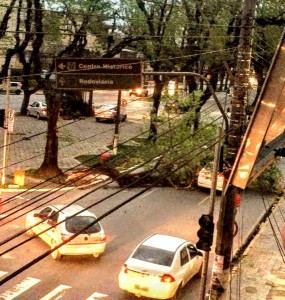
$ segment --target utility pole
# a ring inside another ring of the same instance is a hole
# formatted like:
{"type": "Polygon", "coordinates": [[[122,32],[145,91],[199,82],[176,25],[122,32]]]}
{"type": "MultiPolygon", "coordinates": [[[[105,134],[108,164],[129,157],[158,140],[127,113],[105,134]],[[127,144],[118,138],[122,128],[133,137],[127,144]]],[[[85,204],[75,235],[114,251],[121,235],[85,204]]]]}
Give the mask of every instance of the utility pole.
{"type": "Polygon", "coordinates": [[[5,111],[4,130],[4,137],[3,152],[3,156],[2,171],[1,184],[3,185],[5,184],[6,172],[7,153],[7,149],[8,131],[8,117],[10,102],[10,83],[11,69],[9,66],[8,70],[8,74],[6,82],[6,98],[5,111]]]}
{"type": "MultiPolygon", "coordinates": [[[[228,137],[228,151],[226,157],[226,165],[225,178],[228,179],[246,128],[246,113],[247,91],[249,84],[249,78],[251,61],[252,45],[252,38],[256,4],[256,0],[245,0],[244,5],[241,22],[241,28],[235,80],[233,88],[232,108],[231,112],[230,129],[228,137]]],[[[229,290],[228,285],[229,285],[230,267],[234,234],[234,226],[236,211],[236,197],[238,193],[238,189],[229,183],[228,189],[223,193],[220,207],[219,218],[217,225],[217,235],[214,264],[213,265],[210,295],[210,300],[223,299],[229,299],[228,294],[229,290]]]]}
{"type": "Polygon", "coordinates": [[[118,93],[117,104],[117,108],[115,122],[115,126],[113,142],[113,155],[117,155],[118,149],[116,148],[118,148],[119,130],[120,123],[121,107],[121,90],[119,90],[118,93]]]}

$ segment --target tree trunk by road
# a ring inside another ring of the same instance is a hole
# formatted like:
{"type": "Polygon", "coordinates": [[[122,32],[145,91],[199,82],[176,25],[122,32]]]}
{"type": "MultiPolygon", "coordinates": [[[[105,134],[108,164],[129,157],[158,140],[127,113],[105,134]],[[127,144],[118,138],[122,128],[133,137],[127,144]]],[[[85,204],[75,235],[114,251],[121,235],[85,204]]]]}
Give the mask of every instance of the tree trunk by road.
{"type": "Polygon", "coordinates": [[[37,172],[38,176],[46,178],[50,178],[58,175],[62,172],[58,165],[58,145],[57,126],[57,122],[60,108],[61,94],[57,94],[53,95],[52,93],[46,95],[48,114],[47,125],[48,123],[47,134],[47,138],[46,143],[44,160],[37,172]]]}

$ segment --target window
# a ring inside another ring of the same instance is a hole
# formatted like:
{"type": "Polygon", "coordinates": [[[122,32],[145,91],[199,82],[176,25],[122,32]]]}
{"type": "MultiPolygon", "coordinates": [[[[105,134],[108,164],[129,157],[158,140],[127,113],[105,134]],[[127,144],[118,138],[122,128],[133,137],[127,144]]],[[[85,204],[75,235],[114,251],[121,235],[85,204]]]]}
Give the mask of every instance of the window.
{"type": "Polygon", "coordinates": [[[86,216],[75,216],[67,220],[66,221],[66,230],[70,232],[71,233],[75,233],[84,229],[85,227],[86,229],[81,233],[86,233],[90,234],[93,233],[97,233],[101,231],[101,228],[99,223],[98,222],[91,225],[90,224],[94,222],[95,222],[96,219],[94,217],[86,216]],[[90,225],[90,227],[86,228],[86,227],[90,225]]]}
{"type": "Polygon", "coordinates": [[[172,263],[174,256],[175,252],[173,252],[153,247],[144,245],[141,245],[135,252],[132,256],[132,258],[133,258],[151,263],[170,267],[172,263]]]}
{"type": "Polygon", "coordinates": [[[48,207],[44,208],[39,214],[40,218],[47,218],[50,214],[52,212],[52,208],[48,207]]]}
{"type": "Polygon", "coordinates": [[[189,262],[189,260],[188,251],[186,247],[185,247],[181,250],[180,254],[181,266],[182,266],[189,262]]]}

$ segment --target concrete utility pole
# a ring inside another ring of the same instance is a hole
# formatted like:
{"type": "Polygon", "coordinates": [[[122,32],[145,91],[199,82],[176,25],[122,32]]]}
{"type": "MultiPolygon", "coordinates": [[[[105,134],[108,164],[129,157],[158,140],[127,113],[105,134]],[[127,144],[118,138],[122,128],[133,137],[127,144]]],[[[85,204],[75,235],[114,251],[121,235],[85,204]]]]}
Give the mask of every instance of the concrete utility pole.
{"type": "MultiPolygon", "coordinates": [[[[232,108],[231,112],[230,129],[228,137],[228,150],[226,158],[226,168],[225,177],[228,179],[246,128],[246,114],[247,92],[249,84],[249,78],[251,61],[252,45],[252,38],[256,4],[256,0],[245,0],[244,5],[241,22],[241,28],[237,64],[235,80],[233,89],[232,108]]],[[[228,283],[229,285],[230,265],[232,252],[235,216],[236,214],[236,196],[238,192],[237,188],[229,184],[228,188],[224,193],[222,197],[217,228],[216,253],[213,267],[210,294],[210,299],[221,299],[221,294],[225,300],[229,292],[228,283]]]]}

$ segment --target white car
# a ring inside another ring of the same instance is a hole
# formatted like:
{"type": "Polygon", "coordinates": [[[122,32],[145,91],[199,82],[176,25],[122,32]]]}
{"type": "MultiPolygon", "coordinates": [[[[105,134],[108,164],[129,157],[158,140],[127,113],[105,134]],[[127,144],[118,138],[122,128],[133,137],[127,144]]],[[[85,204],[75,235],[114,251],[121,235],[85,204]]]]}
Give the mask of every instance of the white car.
{"type": "Polygon", "coordinates": [[[26,230],[29,235],[37,235],[53,249],[56,246],[67,240],[67,243],[51,253],[53,259],[60,259],[62,255],[92,255],[95,257],[99,257],[104,253],[106,246],[106,235],[99,221],[91,225],[96,219],[96,215],[87,210],[80,212],[80,211],[85,209],[79,205],[71,205],[66,207],[65,205],[50,205],[38,210],[29,212],[26,217],[26,230]],[[86,229],[72,240],[68,241],[73,235],[84,228],[86,229]],[[85,228],[89,225],[91,227],[85,228]],[[41,233],[46,230],[46,232],[41,233]]]}
{"type": "Polygon", "coordinates": [[[34,116],[38,118],[36,119],[47,118],[47,106],[46,102],[42,101],[35,101],[30,105],[28,106],[27,111],[27,116],[34,116]]]}
{"type": "MultiPolygon", "coordinates": [[[[212,164],[208,164],[210,165],[206,166],[199,171],[198,176],[197,183],[198,187],[209,189],[211,189],[212,185],[212,173],[213,175],[212,167],[213,169],[212,164]]],[[[222,191],[223,189],[225,179],[223,173],[220,173],[220,171],[217,175],[217,181],[216,190],[218,191],[222,191]]]]}
{"type": "Polygon", "coordinates": [[[196,275],[201,277],[203,260],[203,254],[190,242],[181,238],[159,234],[154,234],[143,241],[134,251],[124,264],[119,275],[119,287],[123,290],[135,295],[139,297],[143,296],[156,299],[177,299],[181,292],[181,290],[190,279],[196,275]]]}
{"type": "MultiPolygon", "coordinates": [[[[22,87],[22,83],[20,82],[10,82],[10,87],[9,91],[11,94],[16,93],[14,94],[19,95],[23,92],[22,87]]],[[[2,83],[4,84],[0,85],[0,93],[6,93],[8,84],[2,83]]]]}
{"type": "MultiPolygon", "coordinates": [[[[96,121],[106,120],[110,120],[113,122],[115,122],[117,114],[117,105],[109,104],[105,104],[107,105],[101,105],[97,107],[94,108],[94,112],[96,121]]],[[[127,117],[126,109],[121,106],[120,111],[120,120],[122,121],[126,121],[127,117]]]]}

